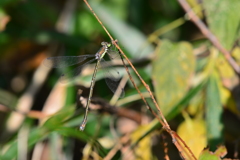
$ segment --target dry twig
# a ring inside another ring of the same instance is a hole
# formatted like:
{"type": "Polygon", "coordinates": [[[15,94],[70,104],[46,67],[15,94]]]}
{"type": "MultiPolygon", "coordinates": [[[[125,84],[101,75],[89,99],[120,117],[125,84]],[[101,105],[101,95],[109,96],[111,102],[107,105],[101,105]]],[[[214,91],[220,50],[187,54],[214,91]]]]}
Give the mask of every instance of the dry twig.
{"type": "Polygon", "coordinates": [[[197,26],[200,30],[211,42],[224,56],[228,62],[232,67],[237,74],[240,75],[240,67],[238,65],[231,56],[229,51],[224,48],[217,38],[206,26],[194,12],[186,1],[187,0],[178,0],[178,1],[182,7],[186,12],[186,13],[191,21],[197,26]]]}
{"type": "Polygon", "coordinates": [[[117,42],[111,35],[101,21],[91,7],[87,1],[88,0],[83,0],[90,10],[95,17],[106,33],[107,33],[113,44],[118,49],[121,54],[126,60],[138,77],[147,90],[156,107],[158,111],[158,113],[161,118],[161,120],[158,116],[152,109],[148,104],[146,100],[142,94],[139,90],[131,77],[131,76],[123,60],[122,60],[124,64],[125,68],[128,73],[130,79],[134,86],[137,90],[147,107],[150,111],[158,120],[162,125],[165,130],[171,135],[173,143],[178,148],[180,155],[185,159],[186,157],[181,153],[184,152],[183,148],[177,139],[179,139],[184,145],[184,146],[188,151],[192,157],[192,158],[196,160],[196,158],[190,149],[178,135],[177,137],[177,133],[171,130],[171,129],[161,110],[154,97],[152,92],[151,92],[150,88],[145,82],[135,68],[131,62],[128,58],[124,53],[120,47],[117,42]]]}

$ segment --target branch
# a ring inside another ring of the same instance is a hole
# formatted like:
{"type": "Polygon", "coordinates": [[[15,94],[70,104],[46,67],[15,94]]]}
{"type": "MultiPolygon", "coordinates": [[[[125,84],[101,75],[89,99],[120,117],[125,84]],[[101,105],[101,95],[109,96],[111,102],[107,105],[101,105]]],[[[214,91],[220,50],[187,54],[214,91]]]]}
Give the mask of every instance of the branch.
{"type": "Polygon", "coordinates": [[[208,38],[211,42],[224,56],[228,62],[232,67],[237,74],[240,75],[240,67],[238,65],[231,56],[229,51],[226,50],[221,44],[215,35],[212,33],[211,32],[201,20],[194,12],[186,1],[187,0],[178,0],[178,1],[182,7],[186,12],[186,13],[191,21],[198,27],[203,34],[204,35],[208,38]]]}

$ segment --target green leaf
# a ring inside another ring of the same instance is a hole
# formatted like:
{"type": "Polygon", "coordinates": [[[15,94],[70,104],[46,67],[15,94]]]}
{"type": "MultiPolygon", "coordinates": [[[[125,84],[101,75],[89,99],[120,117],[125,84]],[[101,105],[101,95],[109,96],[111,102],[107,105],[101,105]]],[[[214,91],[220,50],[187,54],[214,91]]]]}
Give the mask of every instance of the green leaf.
{"type": "Polygon", "coordinates": [[[207,85],[206,94],[206,117],[207,133],[208,141],[211,150],[215,150],[217,146],[223,142],[223,125],[222,118],[223,108],[221,104],[220,93],[219,88],[217,82],[220,81],[220,80],[216,72],[213,72],[213,74],[211,74],[207,85]]]}
{"type": "Polygon", "coordinates": [[[46,127],[51,130],[55,130],[61,126],[63,126],[66,120],[73,115],[75,110],[74,106],[70,106],[66,109],[67,108],[64,108],[58,112],[53,116],[48,119],[44,124],[43,126],[46,127]]]}
{"type": "Polygon", "coordinates": [[[76,129],[67,127],[60,127],[56,130],[57,132],[58,133],[63,136],[69,137],[73,137],[81,140],[87,142],[91,142],[96,148],[96,149],[98,152],[100,156],[105,157],[107,154],[106,149],[96,140],[94,139],[96,138],[91,138],[93,137],[88,135],[84,132],[82,132],[76,129]]]}
{"type": "MultiPolygon", "coordinates": [[[[32,129],[29,133],[28,137],[28,142],[27,146],[29,150],[32,149],[35,144],[47,138],[52,134],[50,133],[57,133],[60,135],[68,137],[73,137],[85,142],[90,141],[96,146],[97,146],[97,149],[102,156],[106,156],[106,152],[104,148],[103,148],[99,142],[94,139],[93,139],[87,135],[83,132],[81,132],[75,128],[63,127],[59,125],[57,127],[56,125],[53,131],[53,132],[48,129],[45,128],[45,126],[37,128],[32,129]]],[[[9,160],[15,159],[17,157],[19,149],[19,143],[18,139],[14,139],[7,144],[8,148],[1,156],[0,154],[0,159],[9,160]]],[[[59,119],[59,123],[61,122],[59,119]]]]}
{"type": "Polygon", "coordinates": [[[0,6],[8,5],[11,4],[19,2],[21,0],[1,0],[0,2],[0,6]]]}
{"type": "Polygon", "coordinates": [[[141,157],[141,159],[145,159],[145,160],[149,159],[153,159],[153,156],[151,150],[151,144],[152,134],[150,134],[141,139],[141,141],[138,141],[140,137],[142,137],[144,132],[145,134],[149,129],[149,125],[144,125],[137,128],[132,134],[131,132],[130,139],[131,139],[130,141],[136,144],[137,144],[134,148],[135,155],[141,157]]]}
{"type": "Polygon", "coordinates": [[[161,42],[160,51],[156,53],[156,57],[153,63],[153,73],[152,71],[153,78],[153,82],[155,89],[157,99],[161,106],[163,112],[166,116],[173,106],[177,104],[183,97],[188,89],[191,76],[193,74],[195,66],[195,60],[192,48],[190,44],[186,42],[177,43],[173,43],[169,41],[165,40],[161,42]]]}
{"type": "Polygon", "coordinates": [[[214,153],[210,151],[208,150],[210,149],[204,149],[201,154],[199,158],[199,160],[218,160],[222,159],[219,157],[223,157],[222,158],[227,154],[227,150],[225,146],[219,146],[214,153]]]}
{"type": "MultiPolygon", "coordinates": [[[[45,129],[41,127],[42,128],[35,128],[30,131],[28,137],[28,142],[27,146],[29,150],[30,149],[34,146],[33,145],[47,137],[48,133],[45,129]]],[[[10,160],[11,159],[15,159],[17,157],[19,149],[19,144],[17,143],[19,143],[18,139],[14,139],[14,140],[9,142],[8,145],[9,146],[6,152],[1,155],[0,159],[10,160]]]]}
{"type": "Polygon", "coordinates": [[[150,45],[150,44],[143,49],[139,50],[143,46],[141,45],[145,44],[147,39],[145,35],[141,32],[135,28],[129,25],[120,19],[116,17],[110,12],[109,13],[108,9],[98,3],[94,2],[96,1],[91,1],[91,5],[106,27],[111,30],[112,33],[116,36],[118,40],[124,47],[131,55],[130,57],[136,57],[138,58],[143,57],[146,55],[148,55],[153,52],[154,49],[152,45],[150,45]]]}
{"type": "Polygon", "coordinates": [[[17,102],[17,97],[13,94],[12,94],[6,90],[0,89],[0,104],[2,105],[6,105],[6,107],[14,108],[17,102]]]}
{"type": "Polygon", "coordinates": [[[207,21],[211,31],[216,35],[220,42],[226,49],[230,50],[232,47],[236,39],[238,38],[239,34],[240,16],[239,11],[240,5],[240,1],[238,0],[230,0],[232,1],[226,0],[204,0],[203,3],[205,9],[207,21]]]}
{"type": "Polygon", "coordinates": [[[206,83],[204,82],[206,81],[201,81],[203,82],[199,84],[193,88],[188,92],[186,94],[174,107],[171,107],[172,109],[166,117],[169,121],[170,120],[172,119],[177,115],[183,110],[187,107],[187,105],[194,97],[198,95],[198,93],[202,90],[206,83]]]}
{"type": "Polygon", "coordinates": [[[220,158],[209,151],[208,150],[204,150],[201,154],[199,158],[199,160],[220,160],[220,158]]]}
{"type": "MultiPolygon", "coordinates": [[[[172,111],[166,116],[167,120],[171,120],[172,119],[182,111],[187,105],[192,98],[197,95],[198,92],[202,90],[205,84],[204,80],[203,82],[193,88],[188,92],[187,93],[181,100],[178,104],[173,107],[172,106],[172,111]]],[[[159,128],[161,124],[159,122],[156,118],[154,120],[145,127],[144,128],[141,133],[141,137],[140,135],[136,140],[135,138],[135,143],[133,145],[137,144],[139,141],[151,133],[157,128],[159,128]]]]}

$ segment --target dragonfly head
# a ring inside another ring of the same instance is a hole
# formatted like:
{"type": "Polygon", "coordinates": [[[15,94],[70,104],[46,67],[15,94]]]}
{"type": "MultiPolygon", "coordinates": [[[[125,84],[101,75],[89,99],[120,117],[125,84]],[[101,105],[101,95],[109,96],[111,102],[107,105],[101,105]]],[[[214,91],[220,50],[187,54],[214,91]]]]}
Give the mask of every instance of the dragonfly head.
{"type": "Polygon", "coordinates": [[[103,42],[101,43],[102,47],[103,48],[99,49],[99,50],[95,55],[95,59],[100,59],[104,56],[107,51],[108,51],[109,47],[111,47],[111,43],[105,42],[103,42]]]}
{"type": "Polygon", "coordinates": [[[111,47],[111,43],[106,42],[102,42],[101,44],[103,47],[104,45],[106,49],[107,48],[111,47]]]}

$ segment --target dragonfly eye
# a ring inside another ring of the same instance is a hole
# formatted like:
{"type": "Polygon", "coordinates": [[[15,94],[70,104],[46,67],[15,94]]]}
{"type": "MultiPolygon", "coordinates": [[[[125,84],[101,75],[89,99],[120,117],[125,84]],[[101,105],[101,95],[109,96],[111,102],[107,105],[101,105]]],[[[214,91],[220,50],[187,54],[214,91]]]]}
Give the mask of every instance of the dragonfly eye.
{"type": "Polygon", "coordinates": [[[101,42],[102,47],[103,46],[107,44],[107,42],[101,42]]]}
{"type": "Polygon", "coordinates": [[[111,47],[111,44],[109,43],[107,43],[107,47],[111,47]]]}

